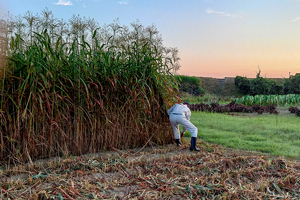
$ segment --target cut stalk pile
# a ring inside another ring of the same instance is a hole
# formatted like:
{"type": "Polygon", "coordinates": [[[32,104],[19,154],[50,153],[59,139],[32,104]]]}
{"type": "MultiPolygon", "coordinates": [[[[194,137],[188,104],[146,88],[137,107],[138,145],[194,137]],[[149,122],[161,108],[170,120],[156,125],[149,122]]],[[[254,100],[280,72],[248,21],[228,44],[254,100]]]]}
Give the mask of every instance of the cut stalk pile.
{"type": "Polygon", "coordinates": [[[17,163],[22,162],[31,162],[36,159],[57,156],[77,155],[96,152],[100,150],[113,148],[124,149],[144,146],[152,142],[159,144],[172,142],[172,131],[169,127],[168,117],[166,113],[167,105],[173,101],[177,94],[173,88],[178,88],[171,72],[176,64],[176,50],[162,46],[160,37],[155,27],[144,27],[138,23],[132,23],[131,27],[121,26],[116,22],[100,28],[94,20],[73,16],[68,23],[54,19],[50,11],[44,10],[41,17],[33,15],[29,12],[18,21],[10,19],[1,21],[1,25],[7,31],[2,36],[2,44],[6,44],[4,70],[4,75],[1,81],[0,102],[0,160],[17,163]],[[25,25],[24,18],[29,25],[25,25]]]}
{"type": "Polygon", "coordinates": [[[0,198],[23,199],[116,199],[243,199],[299,199],[300,189],[300,162],[277,157],[269,158],[262,155],[255,155],[251,152],[241,154],[229,151],[217,145],[209,145],[203,142],[197,145],[203,150],[198,153],[188,151],[188,143],[179,148],[174,145],[170,145],[163,147],[156,147],[134,150],[117,150],[90,156],[56,160],[45,162],[37,162],[32,165],[22,165],[9,169],[4,170],[0,180],[0,198]]]}

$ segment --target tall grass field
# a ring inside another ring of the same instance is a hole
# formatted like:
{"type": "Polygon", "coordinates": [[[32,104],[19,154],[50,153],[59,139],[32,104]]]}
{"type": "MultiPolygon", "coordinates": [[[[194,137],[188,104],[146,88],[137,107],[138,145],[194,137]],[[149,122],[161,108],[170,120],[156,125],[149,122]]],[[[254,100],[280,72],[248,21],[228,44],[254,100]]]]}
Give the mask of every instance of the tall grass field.
{"type": "Polygon", "coordinates": [[[172,72],[178,67],[177,49],[163,46],[161,37],[155,26],[144,26],[138,22],[133,22],[128,26],[122,25],[117,21],[101,27],[95,20],[73,16],[69,21],[57,20],[49,10],[45,9],[38,16],[28,12],[23,16],[9,17],[5,20],[0,20],[1,32],[1,46],[0,113],[0,160],[7,160],[14,163],[25,162],[31,162],[36,159],[56,156],[77,155],[115,148],[122,149],[140,147],[154,143],[159,144],[171,143],[173,134],[169,126],[169,120],[166,111],[171,103],[177,100],[177,84],[172,72]]]}
{"type": "Polygon", "coordinates": [[[300,131],[299,122],[300,118],[295,115],[290,114],[282,115],[272,115],[268,114],[258,115],[257,114],[233,115],[199,112],[192,112],[191,122],[198,128],[198,137],[209,143],[214,143],[223,145],[227,147],[252,151],[257,151],[267,153],[273,155],[292,157],[300,157],[300,131]]]}

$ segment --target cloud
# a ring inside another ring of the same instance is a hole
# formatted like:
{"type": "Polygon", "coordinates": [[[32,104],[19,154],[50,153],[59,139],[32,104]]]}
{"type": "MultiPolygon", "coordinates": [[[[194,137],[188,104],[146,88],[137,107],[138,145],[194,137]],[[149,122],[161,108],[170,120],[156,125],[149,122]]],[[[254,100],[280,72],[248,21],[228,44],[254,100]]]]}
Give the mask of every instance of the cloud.
{"type": "Polygon", "coordinates": [[[124,5],[128,5],[128,2],[126,1],[121,1],[123,2],[118,2],[119,4],[124,5]]]}
{"type": "Polygon", "coordinates": [[[211,9],[207,9],[206,12],[206,13],[210,14],[214,14],[223,16],[228,17],[240,17],[238,15],[226,13],[226,12],[215,11],[211,9]]]}
{"type": "Polygon", "coordinates": [[[57,5],[69,6],[73,5],[71,1],[59,0],[58,3],[55,4],[57,5]]]}
{"type": "Polygon", "coordinates": [[[300,17],[298,17],[296,18],[290,21],[295,22],[296,22],[300,20],[300,17]]]}

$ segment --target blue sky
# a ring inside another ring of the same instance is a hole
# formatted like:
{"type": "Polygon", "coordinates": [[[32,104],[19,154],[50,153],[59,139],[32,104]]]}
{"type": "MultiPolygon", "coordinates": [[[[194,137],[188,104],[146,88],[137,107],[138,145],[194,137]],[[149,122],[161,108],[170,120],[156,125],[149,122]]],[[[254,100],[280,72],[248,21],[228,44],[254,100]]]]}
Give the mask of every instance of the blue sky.
{"type": "Polygon", "coordinates": [[[262,76],[271,77],[288,77],[289,73],[294,74],[300,72],[300,0],[0,0],[0,11],[1,17],[9,11],[14,16],[30,11],[34,13],[39,13],[46,7],[51,10],[56,18],[70,19],[73,14],[93,18],[102,25],[111,23],[118,18],[121,24],[128,25],[132,22],[138,20],[145,26],[155,24],[162,36],[165,46],[178,48],[181,67],[178,73],[183,75],[213,77],[233,77],[237,75],[251,77],[255,77],[259,65],[262,76]]]}

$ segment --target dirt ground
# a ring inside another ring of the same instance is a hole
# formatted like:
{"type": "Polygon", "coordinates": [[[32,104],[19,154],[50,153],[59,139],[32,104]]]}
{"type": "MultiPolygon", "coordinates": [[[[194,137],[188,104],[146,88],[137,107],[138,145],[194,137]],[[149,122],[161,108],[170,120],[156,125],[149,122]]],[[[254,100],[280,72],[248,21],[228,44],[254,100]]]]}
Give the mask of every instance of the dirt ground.
{"type": "Polygon", "coordinates": [[[32,164],[20,165],[9,169],[1,170],[0,179],[0,199],[201,199],[279,199],[300,198],[300,161],[276,157],[261,153],[225,148],[219,145],[208,144],[198,139],[197,146],[201,148],[201,152],[193,152],[189,150],[189,138],[184,138],[182,147],[178,147],[174,144],[162,146],[154,146],[137,149],[109,151],[77,157],[63,158],[55,158],[37,161],[32,164]]]}

